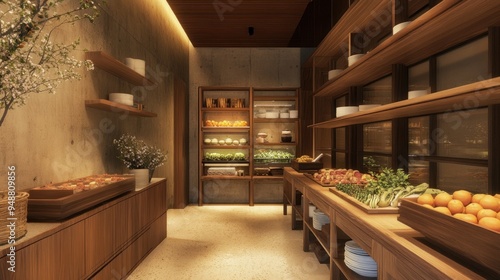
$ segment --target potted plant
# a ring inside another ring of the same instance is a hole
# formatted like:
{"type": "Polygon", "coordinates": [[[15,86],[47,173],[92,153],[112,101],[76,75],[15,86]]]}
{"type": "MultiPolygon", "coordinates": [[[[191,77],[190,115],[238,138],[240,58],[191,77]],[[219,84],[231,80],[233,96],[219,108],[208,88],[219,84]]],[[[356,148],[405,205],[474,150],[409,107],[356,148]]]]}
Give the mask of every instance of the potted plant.
{"type": "Polygon", "coordinates": [[[128,134],[124,134],[118,139],[114,139],[113,143],[118,151],[119,152],[118,157],[130,171],[130,172],[136,176],[136,187],[144,187],[148,185],[156,168],[163,165],[167,158],[167,155],[162,152],[159,148],[147,144],[142,140],[140,140],[135,137],[128,134]]]}

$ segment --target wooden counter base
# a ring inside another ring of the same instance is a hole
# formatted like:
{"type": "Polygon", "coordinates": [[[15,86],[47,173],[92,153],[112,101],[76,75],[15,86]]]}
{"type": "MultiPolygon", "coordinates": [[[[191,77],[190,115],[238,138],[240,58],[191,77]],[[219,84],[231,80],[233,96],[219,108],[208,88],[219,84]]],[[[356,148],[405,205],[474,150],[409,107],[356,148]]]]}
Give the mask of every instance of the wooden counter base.
{"type": "Polygon", "coordinates": [[[28,227],[28,234],[15,243],[15,273],[10,270],[13,265],[8,263],[10,250],[9,246],[0,246],[0,279],[124,279],[141,261],[152,250],[166,237],[166,179],[155,179],[149,186],[140,190],[131,192],[63,222],[50,224],[44,223],[30,223],[28,227]],[[37,234],[29,234],[31,230],[37,234]]]}

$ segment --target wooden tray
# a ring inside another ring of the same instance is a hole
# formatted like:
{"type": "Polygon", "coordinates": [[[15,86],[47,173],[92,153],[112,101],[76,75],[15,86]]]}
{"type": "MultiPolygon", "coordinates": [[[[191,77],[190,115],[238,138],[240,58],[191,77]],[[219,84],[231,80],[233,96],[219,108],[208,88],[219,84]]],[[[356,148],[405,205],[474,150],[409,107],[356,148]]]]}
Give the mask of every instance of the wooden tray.
{"type": "Polygon", "coordinates": [[[329,191],[333,193],[357,207],[365,212],[369,214],[397,214],[399,210],[398,209],[398,208],[391,207],[377,208],[371,208],[367,205],[357,200],[351,196],[347,194],[336,189],[334,184],[328,185],[323,184],[316,180],[314,178],[312,174],[304,173],[304,176],[312,180],[316,183],[324,187],[328,187],[329,191]]]}
{"type": "Polygon", "coordinates": [[[393,207],[387,207],[371,208],[367,205],[361,202],[349,195],[343,192],[338,190],[334,187],[330,187],[329,190],[333,193],[347,201],[365,212],[369,214],[396,214],[399,212],[399,208],[393,207]]]}
{"type": "Polygon", "coordinates": [[[313,174],[308,173],[304,173],[304,176],[310,179],[316,183],[324,187],[333,187],[336,185],[334,184],[324,184],[319,181],[318,182],[315,178],[314,180],[313,174]]]}
{"type": "Polygon", "coordinates": [[[301,171],[305,171],[318,170],[323,168],[323,163],[321,162],[297,162],[296,160],[292,160],[291,167],[297,171],[299,172],[301,171]]]}
{"type": "Polygon", "coordinates": [[[500,233],[487,229],[475,224],[460,220],[451,216],[440,213],[432,209],[426,208],[416,203],[416,198],[402,198],[398,220],[403,223],[422,233],[428,239],[438,246],[443,248],[456,256],[461,256],[474,263],[474,267],[478,267],[480,271],[487,274],[489,279],[499,279],[500,271],[500,265],[498,256],[500,252],[500,233]]]}
{"type": "Polygon", "coordinates": [[[132,176],[120,175],[120,177],[128,177],[126,179],[90,190],[75,193],[71,190],[27,190],[30,194],[28,201],[28,211],[27,215],[29,221],[56,221],[64,219],[70,216],[125,193],[129,192],[135,189],[135,178],[132,176]],[[31,195],[33,192],[34,196],[31,195]]]}

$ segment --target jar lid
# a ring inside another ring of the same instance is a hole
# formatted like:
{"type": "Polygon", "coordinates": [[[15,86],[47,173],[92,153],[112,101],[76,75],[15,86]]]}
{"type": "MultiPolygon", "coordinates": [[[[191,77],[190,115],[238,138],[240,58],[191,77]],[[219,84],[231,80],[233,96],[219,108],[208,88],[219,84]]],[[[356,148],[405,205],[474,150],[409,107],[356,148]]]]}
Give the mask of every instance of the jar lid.
{"type": "Polygon", "coordinates": [[[289,130],[284,130],[283,129],[282,134],[291,134],[291,131],[289,130]]]}

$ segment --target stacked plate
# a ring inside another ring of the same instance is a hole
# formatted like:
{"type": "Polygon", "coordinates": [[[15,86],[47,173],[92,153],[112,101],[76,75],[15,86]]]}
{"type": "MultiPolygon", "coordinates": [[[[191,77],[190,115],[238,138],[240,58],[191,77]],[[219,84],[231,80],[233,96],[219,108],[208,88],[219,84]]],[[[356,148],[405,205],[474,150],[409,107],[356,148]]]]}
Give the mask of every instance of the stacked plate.
{"type": "Polygon", "coordinates": [[[318,209],[315,209],[313,213],[313,227],[317,230],[321,230],[323,225],[331,223],[330,222],[329,217],[318,209]]]}
{"type": "Polygon", "coordinates": [[[368,253],[361,248],[358,244],[351,240],[351,241],[346,242],[345,247],[344,261],[347,267],[360,275],[367,277],[377,277],[377,264],[374,259],[370,257],[368,253]]]}

